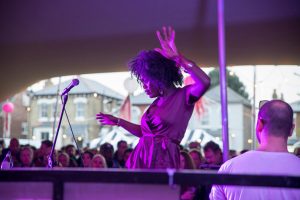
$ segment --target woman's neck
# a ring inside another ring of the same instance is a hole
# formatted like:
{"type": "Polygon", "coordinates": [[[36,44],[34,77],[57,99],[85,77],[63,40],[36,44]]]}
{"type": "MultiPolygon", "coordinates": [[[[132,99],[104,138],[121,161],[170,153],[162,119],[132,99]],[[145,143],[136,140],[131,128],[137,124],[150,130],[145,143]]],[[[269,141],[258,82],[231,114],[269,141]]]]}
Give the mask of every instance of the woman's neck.
{"type": "Polygon", "coordinates": [[[174,86],[172,86],[170,87],[165,89],[163,95],[162,94],[161,98],[166,98],[173,94],[176,89],[174,86]]]}

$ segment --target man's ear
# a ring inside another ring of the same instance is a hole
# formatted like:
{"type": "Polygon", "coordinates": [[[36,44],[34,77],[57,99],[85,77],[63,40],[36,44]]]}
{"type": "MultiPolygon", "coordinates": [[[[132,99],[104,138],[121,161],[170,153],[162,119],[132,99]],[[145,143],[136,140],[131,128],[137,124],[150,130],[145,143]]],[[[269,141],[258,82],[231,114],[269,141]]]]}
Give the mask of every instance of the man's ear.
{"type": "Polygon", "coordinates": [[[261,119],[259,117],[257,120],[256,130],[257,132],[261,132],[262,130],[264,125],[261,119]]]}
{"type": "Polygon", "coordinates": [[[292,135],[295,127],[295,123],[293,123],[292,127],[289,134],[289,137],[292,135]]]}
{"type": "Polygon", "coordinates": [[[259,118],[257,119],[256,130],[256,137],[259,144],[260,144],[261,140],[260,139],[260,134],[262,131],[263,127],[263,123],[261,119],[259,118]]]}

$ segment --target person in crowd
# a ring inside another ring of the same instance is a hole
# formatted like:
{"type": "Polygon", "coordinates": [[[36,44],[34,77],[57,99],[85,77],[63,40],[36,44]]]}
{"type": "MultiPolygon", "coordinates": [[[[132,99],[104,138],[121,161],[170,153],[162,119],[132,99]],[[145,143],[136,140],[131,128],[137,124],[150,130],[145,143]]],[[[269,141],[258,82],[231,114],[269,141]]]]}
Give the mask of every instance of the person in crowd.
{"type": "Polygon", "coordinates": [[[180,151],[180,169],[196,169],[195,166],[193,159],[191,157],[188,152],[184,151],[180,151]]]}
{"type": "Polygon", "coordinates": [[[229,152],[229,159],[233,158],[237,156],[237,154],[236,150],[230,149],[229,152]]]}
{"type": "MultiPolygon", "coordinates": [[[[43,166],[46,167],[47,167],[49,163],[48,164],[48,159],[51,153],[52,147],[53,146],[47,146],[45,149],[45,153],[43,159],[43,166]]],[[[54,150],[53,155],[53,161],[52,165],[53,167],[58,165],[58,157],[57,159],[58,154],[56,150],[54,150]]]]}
{"type": "Polygon", "coordinates": [[[64,152],[60,152],[58,155],[58,166],[61,167],[70,167],[70,159],[68,154],[64,152]]]}
{"type": "Polygon", "coordinates": [[[200,151],[201,150],[195,149],[191,149],[189,152],[189,154],[193,160],[193,161],[195,165],[195,169],[200,169],[203,159],[203,157],[200,151]]]}
{"type": "Polygon", "coordinates": [[[181,143],[179,146],[179,150],[182,151],[188,151],[181,143]]]}
{"type": "Polygon", "coordinates": [[[100,146],[100,154],[104,157],[108,168],[118,168],[120,167],[117,161],[113,159],[114,147],[109,143],[105,143],[100,146]]]}
{"type": "Polygon", "coordinates": [[[129,148],[125,150],[124,153],[124,162],[126,163],[130,155],[133,150],[132,148],[129,148]]]}
{"type": "Polygon", "coordinates": [[[240,151],[239,155],[240,155],[249,151],[248,149],[244,149],[240,151]]]}
{"type": "Polygon", "coordinates": [[[6,154],[10,151],[11,152],[11,156],[13,160],[13,165],[16,166],[20,165],[20,159],[19,161],[20,157],[19,159],[20,153],[20,147],[19,140],[16,138],[11,138],[10,142],[9,147],[2,150],[1,157],[1,162],[2,164],[2,160],[5,158],[6,154]]]}
{"type": "MultiPolygon", "coordinates": [[[[3,139],[0,139],[0,150],[1,154],[0,157],[2,154],[2,150],[5,149],[6,145],[5,147],[5,143],[3,139]]],[[[1,161],[1,160],[0,159],[0,161],[1,161]]]]}
{"type": "Polygon", "coordinates": [[[90,153],[93,153],[93,155],[99,154],[100,148],[92,148],[94,149],[90,149],[88,150],[92,152],[90,153]]]}
{"type": "Polygon", "coordinates": [[[18,167],[32,167],[34,166],[33,162],[34,154],[33,150],[30,146],[26,146],[22,148],[21,147],[20,154],[20,163],[18,167]]]}
{"type": "Polygon", "coordinates": [[[117,145],[117,149],[115,153],[114,154],[113,158],[117,163],[118,161],[119,166],[123,168],[125,167],[124,155],[124,151],[128,148],[127,142],[123,140],[122,140],[118,142],[117,145]]]}
{"type": "Polygon", "coordinates": [[[37,167],[45,167],[43,160],[45,155],[47,151],[47,149],[51,149],[53,144],[53,142],[49,140],[46,140],[42,141],[40,148],[35,152],[34,161],[34,165],[37,167]]]}
{"type": "Polygon", "coordinates": [[[219,169],[219,168],[223,162],[222,153],[221,149],[218,144],[212,141],[209,141],[209,142],[205,144],[204,149],[204,153],[205,161],[204,165],[200,166],[203,168],[215,169],[219,169]]]}
{"type": "Polygon", "coordinates": [[[134,58],[129,63],[129,67],[131,74],[135,76],[147,95],[151,98],[155,98],[142,117],[140,124],[134,124],[121,118],[116,117],[108,114],[100,113],[96,115],[96,119],[104,125],[120,126],[139,138],[139,142],[134,149],[126,163],[127,168],[163,169],[168,168],[180,168],[180,158],[179,145],[183,137],[192,114],[195,104],[210,86],[210,78],[194,62],[189,60],[177,51],[175,43],[175,31],[170,27],[163,27],[162,32],[157,31],[157,37],[162,47],[154,50],[143,50],[134,58]],[[194,81],[191,85],[180,87],[183,82],[183,77],[181,69],[190,74],[194,81]]]}
{"type": "MultiPolygon", "coordinates": [[[[256,127],[256,136],[259,146],[256,150],[251,150],[245,153],[227,161],[220,168],[219,173],[243,174],[276,175],[281,175],[300,176],[300,158],[288,152],[287,145],[288,137],[292,135],[294,127],[293,118],[293,111],[290,105],[281,100],[272,100],[265,103],[260,109],[258,115],[256,127]]],[[[283,199],[300,199],[300,189],[282,188],[252,187],[241,186],[214,185],[210,194],[210,200],[218,200],[227,199],[234,200],[241,199],[245,200],[256,199],[270,199],[274,200],[283,199]]]]}
{"type": "Polygon", "coordinates": [[[78,167],[78,164],[76,156],[76,150],[74,145],[72,144],[70,144],[66,146],[65,150],[69,157],[70,161],[70,167],[78,167]]]}
{"type": "Polygon", "coordinates": [[[105,159],[101,154],[97,154],[93,156],[92,161],[92,167],[95,168],[107,168],[107,164],[105,159]]]}
{"type": "Polygon", "coordinates": [[[296,147],[298,148],[295,148],[293,154],[294,152],[294,155],[298,156],[300,159],[300,147],[296,147]]]}
{"type": "MultiPolygon", "coordinates": [[[[195,169],[195,165],[192,158],[191,157],[188,152],[184,151],[180,151],[180,169],[195,169]]],[[[191,200],[195,197],[196,187],[187,186],[183,186],[181,187],[180,196],[180,200],[191,200]]]]}
{"type": "Polygon", "coordinates": [[[91,151],[87,150],[83,153],[82,157],[83,161],[83,166],[84,168],[88,168],[91,167],[92,163],[92,159],[94,155],[91,151]]]}
{"type": "Polygon", "coordinates": [[[191,149],[198,149],[200,152],[201,148],[201,144],[199,142],[195,141],[191,142],[190,142],[188,146],[190,150],[191,149]]]}

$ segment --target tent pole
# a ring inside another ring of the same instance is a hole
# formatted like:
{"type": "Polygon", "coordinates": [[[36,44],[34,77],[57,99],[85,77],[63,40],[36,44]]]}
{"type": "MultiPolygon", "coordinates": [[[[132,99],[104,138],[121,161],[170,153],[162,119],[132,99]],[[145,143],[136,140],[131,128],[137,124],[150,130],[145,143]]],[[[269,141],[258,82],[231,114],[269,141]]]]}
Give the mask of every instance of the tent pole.
{"type": "Polygon", "coordinates": [[[225,42],[225,37],[224,16],[224,0],[218,0],[218,34],[219,54],[220,76],[220,89],[221,97],[222,119],[222,130],[223,152],[223,162],[227,161],[229,156],[229,149],[228,130],[228,121],[227,100],[227,90],[226,79],[227,81],[226,74],[226,63],[225,42]]]}
{"type": "Polygon", "coordinates": [[[252,144],[252,149],[253,151],[256,147],[256,133],[255,135],[256,130],[256,126],[255,122],[256,116],[256,105],[255,107],[256,101],[256,65],[254,65],[253,68],[253,95],[252,112],[252,130],[251,134],[252,144]]]}

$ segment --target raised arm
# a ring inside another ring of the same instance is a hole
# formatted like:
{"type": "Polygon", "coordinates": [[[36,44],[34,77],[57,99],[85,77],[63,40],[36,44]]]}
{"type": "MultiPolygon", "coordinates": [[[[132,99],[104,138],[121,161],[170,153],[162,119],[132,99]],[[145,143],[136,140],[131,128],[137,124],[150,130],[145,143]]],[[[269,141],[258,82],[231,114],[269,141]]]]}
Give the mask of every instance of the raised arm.
{"type": "Polygon", "coordinates": [[[187,98],[189,102],[190,103],[194,103],[196,101],[206,92],[210,85],[210,79],[202,69],[196,65],[193,61],[189,60],[184,56],[177,51],[177,48],[175,44],[175,31],[170,27],[167,28],[165,27],[162,28],[162,35],[160,31],[156,32],[158,38],[161,45],[161,49],[159,48],[154,49],[159,52],[166,57],[175,61],[178,65],[178,66],[183,68],[185,72],[189,73],[195,82],[195,83],[190,86],[189,87],[187,93],[187,98]]]}
{"type": "Polygon", "coordinates": [[[188,90],[188,99],[190,103],[193,103],[199,99],[208,89],[210,85],[210,79],[208,75],[199,67],[192,61],[189,60],[184,57],[185,56],[180,55],[177,59],[178,60],[177,62],[180,66],[184,68],[184,71],[190,74],[195,83],[190,86],[188,90]]]}
{"type": "Polygon", "coordinates": [[[100,123],[104,125],[119,126],[123,128],[132,134],[138,137],[142,137],[141,126],[127,121],[123,119],[116,117],[112,115],[106,114],[99,112],[101,113],[96,114],[96,118],[100,123]]]}

